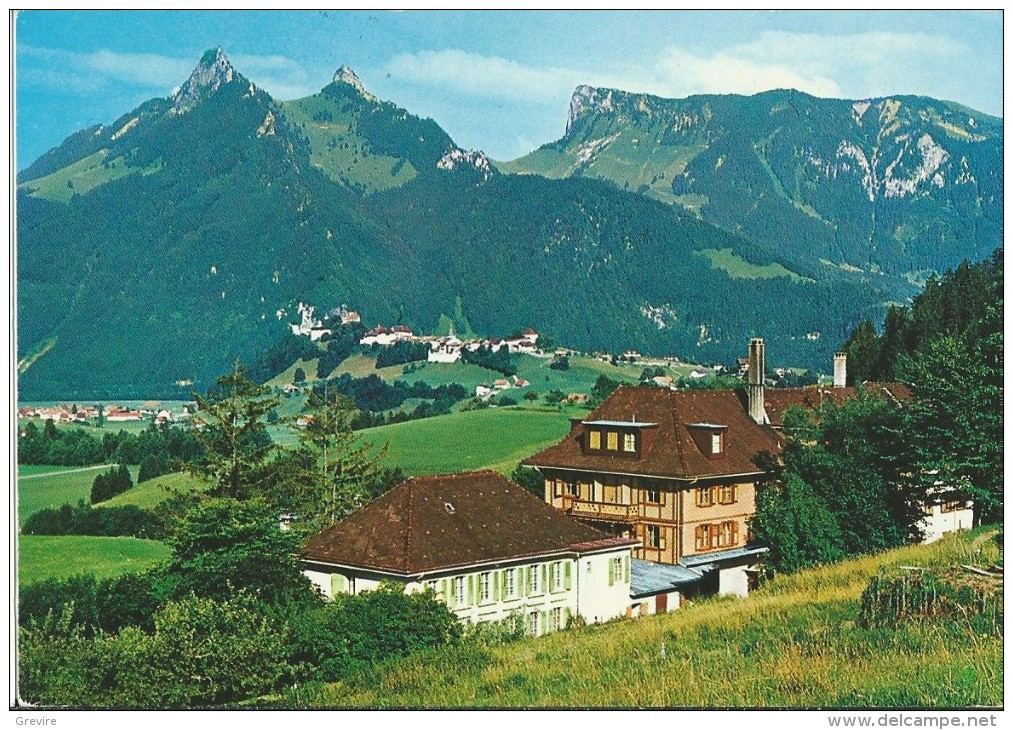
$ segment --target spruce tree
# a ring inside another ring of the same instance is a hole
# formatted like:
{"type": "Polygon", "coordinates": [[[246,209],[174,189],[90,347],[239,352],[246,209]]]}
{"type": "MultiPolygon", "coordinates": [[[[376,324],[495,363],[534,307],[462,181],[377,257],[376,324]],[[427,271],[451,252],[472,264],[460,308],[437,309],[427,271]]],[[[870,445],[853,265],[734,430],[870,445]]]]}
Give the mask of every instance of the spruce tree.
{"type": "Polygon", "coordinates": [[[278,405],[278,398],[270,396],[266,387],[253,383],[247,376],[245,368],[240,361],[236,361],[233,371],[217,379],[216,386],[205,396],[193,394],[198,409],[195,419],[195,434],[204,451],[204,457],[191,466],[191,471],[211,484],[209,495],[216,497],[248,498],[262,489],[268,477],[267,462],[275,448],[267,432],[266,416],[278,405]]]}

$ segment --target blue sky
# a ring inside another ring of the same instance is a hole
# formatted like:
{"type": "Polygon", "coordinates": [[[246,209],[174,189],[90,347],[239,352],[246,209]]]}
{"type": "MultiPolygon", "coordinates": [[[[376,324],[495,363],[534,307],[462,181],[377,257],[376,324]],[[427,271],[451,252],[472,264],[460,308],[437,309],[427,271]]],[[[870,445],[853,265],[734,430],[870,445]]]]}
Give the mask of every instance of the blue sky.
{"type": "Polygon", "coordinates": [[[221,45],[239,71],[280,100],[298,98],[325,87],[340,64],[350,65],[371,92],[420,116],[433,117],[462,147],[483,149],[495,159],[511,159],[562,136],[570,94],[579,83],[612,87],[676,98],[699,93],[751,93],[790,86],[823,97],[855,99],[912,93],[955,101],[986,113],[1002,116],[1002,11],[645,11],[631,12],[353,11],[22,11],[15,20],[16,151],[19,170],[75,131],[97,123],[109,123],[147,99],[168,94],[186,79],[204,49],[221,45]]]}

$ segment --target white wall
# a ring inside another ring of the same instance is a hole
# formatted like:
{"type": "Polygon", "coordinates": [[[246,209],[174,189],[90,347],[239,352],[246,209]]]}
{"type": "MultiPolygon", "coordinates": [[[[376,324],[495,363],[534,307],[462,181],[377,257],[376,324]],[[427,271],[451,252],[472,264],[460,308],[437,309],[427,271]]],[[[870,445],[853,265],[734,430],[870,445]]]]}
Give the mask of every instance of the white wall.
{"type": "Polygon", "coordinates": [[[631,551],[629,547],[609,552],[581,556],[578,560],[579,579],[577,612],[589,623],[599,623],[626,615],[626,610],[630,603],[630,559],[631,551]],[[618,557],[618,566],[611,568],[610,563],[618,557]]]}
{"type": "Polygon", "coordinates": [[[749,585],[746,570],[748,566],[743,565],[719,569],[719,582],[718,595],[731,595],[741,597],[746,597],[749,593],[749,585]]]}
{"type": "Polygon", "coordinates": [[[476,623],[500,621],[519,614],[527,623],[530,613],[537,613],[537,634],[552,632],[558,619],[559,628],[565,628],[567,621],[576,611],[577,582],[576,563],[572,558],[536,562],[504,568],[481,569],[422,581],[426,586],[433,589],[438,599],[444,601],[460,619],[476,623]],[[489,598],[482,598],[483,577],[488,574],[489,598]],[[507,591],[507,571],[513,571],[513,591],[507,591]],[[559,572],[559,586],[552,585],[553,565],[559,572]],[[458,576],[462,579],[463,593],[459,600],[456,590],[458,576]],[[532,591],[531,574],[537,570],[537,584],[532,591]]]}
{"type": "Polygon", "coordinates": [[[919,524],[924,534],[923,542],[927,544],[940,540],[946,533],[969,529],[973,526],[973,509],[969,508],[947,512],[942,512],[940,505],[936,504],[931,507],[931,513],[926,515],[919,524]]]}
{"type": "MultiPolygon", "coordinates": [[[[579,613],[588,623],[601,622],[625,615],[629,604],[629,572],[630,548],[623,548],[607,553],[540,561],[508,567],[491,567],[410,582],[404,585],[408,593],[432,588],[438,600],[446,603],[459,618],[474,623],[499,621],[518,614],[527,624],[532,613],[536,614],[537,634],[547,633],[566,626],[567,620],[579,613]],[[623,566],[621,570],[613,568],[611,586],[609,560],[619,556],[623,566]],[[483,599],[483,577],[488,574],[489,596],[483,599]],[[558,584],[552,582],[553,570],[558,570],[558,584]],[[537,580],[532,584],[531,573],[537,572],[537,580]],[[459,584],[464,589],[459,596],[456,589],[459,584]],[[507,573],[512,571],[512,589],[507,573]]],[[[339,593],[359,593],[376,589],[384,578],[380,575],[338,568],[326,573],[320,565],[303,572],[321,591],[325,597],[332,598],[339,593]]]]}

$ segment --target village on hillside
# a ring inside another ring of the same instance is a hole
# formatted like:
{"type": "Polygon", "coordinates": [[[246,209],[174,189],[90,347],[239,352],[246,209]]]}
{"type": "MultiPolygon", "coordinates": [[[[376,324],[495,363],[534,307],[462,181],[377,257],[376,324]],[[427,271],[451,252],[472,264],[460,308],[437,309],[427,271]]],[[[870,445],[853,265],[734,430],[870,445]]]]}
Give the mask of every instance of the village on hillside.
{"type": "MultiPolygon", "coordinates": [[[[679,389],[671,377],[645,377],[638,385],[621,385],[582,418],[571,418],[570,431],[561,441],[520,461],[542,484],[538,496],[494,472],[480,471],[410,479],[308,540],[302,555],[304,573],[325,597],[366,592],[392,581],[410,592],[430,590],[460,618],[470,623],[501,622],[520,615],[529,634],[535,636],[563,628],[575,620],[588,623],[674,611],[687,601],[710,595],[746,597],[759,582],[766,548],[751,532],[760,487],[778,478],[786,414],[795,407],[817,414],[824,404],[840,405],[859,397],[859,389],[847,385],[847,354],[834,355],[832,384],[792,388],[768,388],[764,340],[755,337],[733,375],[747,385],[742,389],[679,389]]],[[[171,409],[154,400],[130,408],[111,404],[20,407],[18,418],[77,424],[144,422],[158,426],[190,423],[205,428],[193,402],[171,409]]],[[[369,329],[358,343],[364,348],[389,347],[398,342],[422,342],[429,347],[429,363],[447,364],[480,347],[551,358],[573,353],[563,348],[547,353],[537,350],[538,333],[529,327],[518,338],[463,341],[453,336],[416,336],[407,326],[369,329]]],[[[919,531],[926,543],[972,526],[974,504],[940,482],[923,505],[919,531]]],[[[866,383],[861,389],[900,407],[913,396],[902,383],[866,383]]],[[[302,323],[291,327],[294,335],[330,334],[309,307],[301,305],[302,323]]],[[[476,399],[529,384],[515,376],[475,387],[476,399]]],[[[334,311],[345,325],[359,316],[342,308],[334,311]]],[[[280,523],[286,530],[300,514],[284,514],[280,523]]],[[[570,393],[567,401],[581,405],[588,394],[570,393]]],[[[296,426],[311,427],[312,416],[299,416],[296,426]]],[[[639,363],[639,353],[625,352],[622,360],[639,363]]],[[[285,395],[302,390],[286,383],[280,388],[285,395]]],[[[615,356],[595,355],[606,363],[615,356]]]]}

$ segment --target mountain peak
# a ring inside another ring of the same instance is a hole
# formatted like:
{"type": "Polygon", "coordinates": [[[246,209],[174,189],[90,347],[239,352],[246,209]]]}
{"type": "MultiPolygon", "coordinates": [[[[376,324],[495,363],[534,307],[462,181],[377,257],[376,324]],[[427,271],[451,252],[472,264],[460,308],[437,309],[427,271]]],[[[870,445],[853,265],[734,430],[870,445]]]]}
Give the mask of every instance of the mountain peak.
{"type": "Polygon", "coordinates": [[[238,75],[221,46],[205,51],[189,78],[170,98],[173,103],[173,113],[182,114],[191,110],[201,101],[213,94],[224,84],[231,83],[238,75]]]}
{"type": "Polygon", "coordinates": [[[370,101],[376,102],[378,99],[366,89],[359,78],[353,70],[346,65],[342,65],[337,71],[332,79],[333,83],[350,85],[361,96],[370,101]]]}

